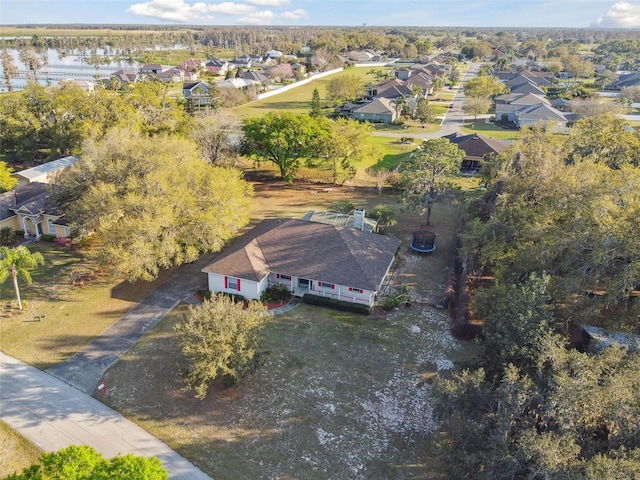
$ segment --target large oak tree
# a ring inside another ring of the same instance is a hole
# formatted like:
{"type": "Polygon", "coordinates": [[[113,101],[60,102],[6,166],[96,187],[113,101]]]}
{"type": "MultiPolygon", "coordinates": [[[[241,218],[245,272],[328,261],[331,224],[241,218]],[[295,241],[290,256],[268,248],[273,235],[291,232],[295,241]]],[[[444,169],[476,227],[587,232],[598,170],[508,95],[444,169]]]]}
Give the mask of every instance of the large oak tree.
{"type": "Polygon", "coordinates": [[[329,130],[327,120],[322,118],[313,118],[308,115],[283,112],[270,112],[261,117],[247,119],[243,128],[244,136],[242,147],[243,153],[252,157],[259,163],[265,161],[273,163],[279,170],[281,178],[288,182],[292,182],[301,164],[302,159],[316,157],[329,130]]]}
{"type": "Polygon", "coordinates": [[[56,179],[53,186],[55,200],[77,229],[94,235],[96,241],[92,253],[105,267],[110,267],[132,281],[139,279],[153,280],[161,269],[193,261],[203,252],[217,251],[248,222],[249,198],[253,190],[241,177],[241,172],[235,169],[214,166],[200,159],[195,144],[185,139],[162,135],[151,137],[138,133],[117,129],[109,132],[102,141],[85,143],[82,159],[56,179]]]}

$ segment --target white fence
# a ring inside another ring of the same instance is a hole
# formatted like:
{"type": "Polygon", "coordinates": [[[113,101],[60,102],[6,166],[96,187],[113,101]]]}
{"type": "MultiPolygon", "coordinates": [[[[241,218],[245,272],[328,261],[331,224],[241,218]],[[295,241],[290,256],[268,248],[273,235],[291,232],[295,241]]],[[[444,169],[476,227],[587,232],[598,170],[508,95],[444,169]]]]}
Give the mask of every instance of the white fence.
{"type": "Polygon", "coordinates": [[[296,82],[286,86],[257,95],[257,100],[262,100],[262,99],[271,97],[288,91],[311,82],[316,79],[322,78],[342,71],[344,69],[341,67],[339,68],[328,71],[315,74],[305,79],[296,82]]]}

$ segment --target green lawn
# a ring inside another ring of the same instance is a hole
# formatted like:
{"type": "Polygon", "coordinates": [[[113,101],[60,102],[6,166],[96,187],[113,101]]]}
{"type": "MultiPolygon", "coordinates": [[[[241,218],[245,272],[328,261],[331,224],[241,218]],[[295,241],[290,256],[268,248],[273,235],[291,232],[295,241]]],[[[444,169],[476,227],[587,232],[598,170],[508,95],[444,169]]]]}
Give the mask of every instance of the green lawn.
{"type": "MultiPolygon", "coordinates": [[[[237,116],[242,119],[256,117],[271,111],[286,111],[294,113],[308,113],[311,109],[311,99],[313,90],[317,88],[322,99],[326,98],[326,86],[330,83],[331,79],[341,75],[354,75],[362,78],[362,83],[368,83],[373,81],[371,75],[366,74],[372,69],[368,67],[360,67],[356,68],[351,68],[335,74],[315,80],[309,83],[292,89],[285,93],[239,106],[229,110],[230,113],[237,116]]],[[[324,113],[332,113],[333,108],[326,108],[324,113]]],[[[375,69],[385,69],[380,66],[375,69]]]]}
{"type": "Polygon", "coordinates": [[[383,155],[383,159],[375,163],[363,163],[358,166],[359,170],[365,170],[369,168],[379,169],[384,168],[388,170],[392,170],[402,163],[408,160],[410,153],[418,147],[418,143],[404,144],[400,142],[398,138],[371,136],[368,141],[377,147],[383,155]]]}
{"type": "Polygon", "coordinates": [[[491,123],[486,123],[484,119],[477,119],[479,120],[471,121],[467,120],[461,130],[463,133],[468,134],[477,133],[485,136],[502,140],[518,140],[520,137],[520,132],[517,130],[504,129],[491,123]]]}

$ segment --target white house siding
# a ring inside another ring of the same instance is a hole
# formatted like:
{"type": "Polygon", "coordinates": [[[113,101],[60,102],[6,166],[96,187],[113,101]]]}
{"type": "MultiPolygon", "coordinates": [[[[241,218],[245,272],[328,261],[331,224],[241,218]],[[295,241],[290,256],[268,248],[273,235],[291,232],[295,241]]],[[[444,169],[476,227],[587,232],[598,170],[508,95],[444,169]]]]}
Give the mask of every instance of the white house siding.
{"type": "Polygon", "coordinates": [[[329,282],[314,281],[310,281],[310,293],[319,296],[333,298],[337,300],[373,306],[374,296],[374,292],[362,289],[357,289],[350,287],[336,284],[332,284],[333,288],[326,286],[320,286],[329,282]]]}
{"type": "MultiPolygon", "coordinates": [[[[321,286],[319,285],[326,283],[321,281],[309,279],[309,293],[320,296],[334,298],[338,300],[354,303],[372,305],[375,297],[374,292],[367,290],[335,284],[331,284],[333,288],[321,286]]],[[[284,285],[293,293],[299,285],[299,277],[271,273],[269,276],[269,285],[284,285]]]]}
{"type": "Polygon", "coordinates": [[[244,279],[240,279],[240,290],[232,288],[225,287],[225,278],[237,278],[218,274],[208,273],[208,286],[210,291],[220,293],[224,293],[242,295],[245,299],[252,300],[259,299],[262,292],[266,289],[268,282],[268,277],[266,277],[259,282],[244,279]]]}

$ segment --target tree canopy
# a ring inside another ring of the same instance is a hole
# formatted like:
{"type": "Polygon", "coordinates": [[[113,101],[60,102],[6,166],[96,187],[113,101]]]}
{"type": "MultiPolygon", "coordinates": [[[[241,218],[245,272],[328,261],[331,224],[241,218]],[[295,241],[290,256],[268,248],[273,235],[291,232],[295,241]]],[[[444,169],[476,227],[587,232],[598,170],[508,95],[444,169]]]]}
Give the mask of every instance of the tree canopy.
{"type": "Polygon", "coordinates": [[[0,161],[0,193],[12,190],[18,182],[17,178],[11,175],[13,171],[13,168],[8,166],[6,162],[0,161]]]}
{"type": "Polygon", "coordinates": [[[282,179],[289,182],[293,181],[303,159],[317,156],[322,144],[329,131],[327,120],[323,118],[314,118],[304,114],[296,114],[285,112],[270,112],[261,117],[247,119],[243,128],[244,136],[242,147],[243,153],[251,156],[258,162],[267,161],[272,163],[278,167],[282,179]]]}
{"type": "Polygon", "coordinates": [[[425,141],[414,153],[410,161],[406,164],[406,168],[403,172],[403,201],[411,207],[425,213],[425,219],[426,225],[430,225],[430,220],[432,208],[439,195],[443,193],[449,189],[448,176],[458,172],[465,153],[446,138],[439,138],[425,141]]]}
{"type": "Polygon", "coordinates": [[[235,302],[228,296],[219,293],[209,300],[205,300],[202,305],[191,307],[181,322],[175,328],[183,352],[189,361],[189,371],[186,378],[187,389],[195,390],[196,398],[204,399],[212,382],[221,375],[235,383],[244,377],[251,369],[251,363],[255,356],[255,351],[260,339],[260,333],[269,318],[264,304],[256,301],[249,302],[245,310],[241,302],[235,302]]]}
{"type": "Polygon", "coordinates": [[[492,75],[483,75],[481,76],[477,76],[465,82],[463,88],[465,96],[480,98],[490,98],[506,92],[506,87],[498,78],[492,75]]]}
{"type": "Polygon", "coordinates": [[[55,452],[44,452],[40,457],[38,463],[26,468],[22,472],[9,475],[5,480],[105,480],[117,478],[125,478],[129,480],[168,480],[168,474],[157,457],[146,458],[130,454],[106,459],[91,447],[85,446],[71,446],[55,452]]]}
{"type": "Polygon", "coordinates": [[[319,147],[319,156],[318,163],[329,170],[334,184],[342,184],[355,176],[357,164],[365,159],[380,158],[380,153],[367,141],[373,129],[369,123],[363,123],[349,119],[339,118],[328,123],[329,135],[324,138],[324,142],[319,147]]]}
{"type": "Polygon", "coordinates": [[[81,160],[57,177],[53,184],[54,198],[61,209],[71,221],[75,229],[92,234],[96,241],[91,253],[103,265],[133,281],[138,279],[153,280],[161,269],[193,261],[203,252],[217,251],[248,222],[249,198],[253,191],[237,169],[214,166],[200,159],[195,143],[174,136],[158,135],[153,137],[117,129],[108,132],[103,140],[86,142],[81,160]]]}

